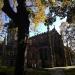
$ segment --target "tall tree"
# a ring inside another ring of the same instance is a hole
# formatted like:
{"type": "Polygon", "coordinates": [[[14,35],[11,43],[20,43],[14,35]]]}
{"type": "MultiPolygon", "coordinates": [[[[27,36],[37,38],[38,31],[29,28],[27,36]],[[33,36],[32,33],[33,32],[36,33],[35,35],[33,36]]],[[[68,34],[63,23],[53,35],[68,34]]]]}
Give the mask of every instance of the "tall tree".
{"type": "Polygon", "coordinates": [[[17,5],[17,10],[16,14],[10,6],[9,0],[4,0],[4,5],[2,9],[13,21],[15,24],[17,28],[18,26],[18,48],[17,57],[16,64],[15,75],[20,75],[18,74],[23,75],[24,73],[24,54],[26,46],[26,42],[29,32],[29,22],[30,24],[28,17],[29,13],[26,9],[25,2],[25,0],[17,0],[18,6],[17,5]]]}

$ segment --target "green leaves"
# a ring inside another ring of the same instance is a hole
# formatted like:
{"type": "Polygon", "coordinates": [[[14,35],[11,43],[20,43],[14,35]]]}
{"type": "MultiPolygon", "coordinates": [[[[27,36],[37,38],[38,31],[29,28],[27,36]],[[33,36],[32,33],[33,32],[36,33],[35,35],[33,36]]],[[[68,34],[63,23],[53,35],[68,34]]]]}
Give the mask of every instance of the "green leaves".
{"type": "Polygon", "coordinates": [[[42,5],[43,4],[46,4],[46,1],[45,0],[41,0],[42,5]]]}
{"type": "Polygon", "coordinates": [[[47,26],[49,25],[47,21],[47,20],[46,18],[44,25],[47,26]]]}
{"type": "Polygon", "coordinates": [[[52,25],[54,21],[55,23],[56,19],[56,16],[52,16],[54,17],[49,17],[46,19],[44,24],[46,25],[44,26],[52,25]]]}

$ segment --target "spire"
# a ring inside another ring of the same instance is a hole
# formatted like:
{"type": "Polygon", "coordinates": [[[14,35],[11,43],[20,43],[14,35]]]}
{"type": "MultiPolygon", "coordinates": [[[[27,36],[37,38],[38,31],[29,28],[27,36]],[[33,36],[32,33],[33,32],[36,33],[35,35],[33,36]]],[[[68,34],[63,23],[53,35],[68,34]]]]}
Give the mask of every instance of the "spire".
{"type": "Polygon", "coordinates": [[[55,27],[55,24],[54,27],[52,30],[52,32],[57,33],[58,33],[55,27]]]}
{"type": "Polygon", "coordinates": [[[55,26],[54,24],[54,28],[55,30],[55,26]]]}

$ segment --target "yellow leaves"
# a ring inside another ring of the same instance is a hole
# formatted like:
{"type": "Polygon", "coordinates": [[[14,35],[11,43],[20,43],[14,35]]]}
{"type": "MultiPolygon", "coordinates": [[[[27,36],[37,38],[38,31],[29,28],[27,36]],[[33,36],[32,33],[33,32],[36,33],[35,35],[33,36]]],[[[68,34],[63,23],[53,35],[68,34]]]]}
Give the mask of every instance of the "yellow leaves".
{"type": "Polygon", "coordinates": [[[48,0],[52,6],[53,5],[54,5],[56,1],[57,0],[48,0]]]}
{"type": "Polygon", "coordinates": [[[3,27],[3,22],[1,18],[0,20],[0,31],[2,31],[3,27]]]}
{"type": "Polygon", "coordinates": [[[33,23],[35,23],[35,27],[37,27],[39,25],[37,24],[44,21],[46,17],[45,18],[44,8],[43,3],[42,5],[41,0],[35,0],[36,7],[38,7],[38,11],[39,12],[35,13],[35,17],[33,19],[33,23]]]}
{"type": "Polygon", "coordinates": [[[33,20],[33,21],[36,25],[40,22],[43,22],[45,19],[46,18],[44,12],[42,11],[38,12],[40,13],[35,14],[35,16],[33,20]]]}
{"type": "Polygon", "coordinates": [[[37,7],[42,6],[41,0],[35,0],[35,3],[37,7]]]}
{"type": "Polygon", "coordinates": [[[70,5],[71,5],[71,1],[65,0],[63,0],[63,5],[61,6],[70,5]]]}
{"type": "Polygon", "coordinates": [[[2,9],[3,5],[3,0],[0,0],[0,11],[2,9]]]}
{"type": "Polygon", "coordinates": [[[51,0],[53,4],[54,2],[55,4],[55,0],[51,0]]]}

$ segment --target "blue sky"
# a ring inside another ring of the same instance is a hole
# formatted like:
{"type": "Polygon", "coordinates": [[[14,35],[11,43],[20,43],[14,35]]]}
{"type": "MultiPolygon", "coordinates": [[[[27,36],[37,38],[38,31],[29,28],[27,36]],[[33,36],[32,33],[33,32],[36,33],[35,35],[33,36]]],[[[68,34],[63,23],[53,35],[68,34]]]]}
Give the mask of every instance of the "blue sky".
{"type": "MultiPolygon", "coordinates": [[[[30,37],[38,34],[43,33],[47,31],[47,27],[43,24],[45,23],[39,23],[37,28],[35,28],[37,29],[31,28],[34,29],[34,30],[30,32],[30,37]],[[35,29],[35,33],[34,31],[35,29]]],[[[66,18],[68,17],[63,18],[65,19],[60,19],[60,17],[56,16],[56,21],[52,24],[54,25],[50,26],[51,31],[54,27],[55,25],[55,29],[59,32],[57,33],[60,33],[60,29],[59,26],[60,26],[62,22],[66,22],[66,18]]],[[[49,8],[50,7],[46,7],[44,10],[46,16],[50,13],[49,8]]],[[[34,27],[33,25],[32,27],[34,27]]]]}
{"type": "MultiPolygon", "coordinates": [[[[36,35],[43,33],[47,31],[47,27],[43,24],[45,23],[39,23],[38,27],[35,29],[33,24],[31,27],[32,27],[32,31],[31,29],[29,35],[30,37],[36,35]]],[[[54,27],[55,25],[55,29],[60,33],[60,28],[58,27],[62,24],[61,23],[66,21],[66,16],[65,18],[61,20],[60,17],[58,17],[57,15],[56,20],[53,24],[54,25],[50,26],[50,30],[52,30],[54,27]]],[[[7,35],[6,31],[7,33],[7,27],[3,27],[3,31],[5,32],[0,32],[0,40],[3,41],[5,36],[7,35]]],[[[7,17],[5,13],[2,13],[2,17],[3,23],[4,24],[9,22],[9,18],[7,17]]]]}
{"type": "MultiPolygon", "coordinates": [[[[41,34],[39,33],[43,33],[47,31],[47,27],[43,24],[45,23],[39,23],[38,27],[34,30],[36,31],[31,31],[30,33],[30,37],[36,35],[41,34]]],[[[50,26],[50,30],[52,30],[55,26],[55,28],[58,32],[60,35],[60,28],[59,28],[62,22],[66,22],[66,18],[68,17],[65,17],[65,18],[61,20],[60,17],[59,18],[57,15],[56,20],[53,24],[54,25],[50,26]]]]}
{"type": "MultiPolygon", "coordinates": [[[[31,29],[29,35],[30,37],[38,34],[43,33],[47,31],[47,27],[43,24],[45,23],[39,23],[37,28],[35,30],[34,25],[30,26],[32,29],[32,31],[31,29]]],[[[55,21],[51,27],[50,25],[50,29],[51,31],[54,27],[55,25],[55,29],[60,33],[60,28],[58,27],[62,24],[61,23],[66,21],[66,16],[65,18],[61,20],[60,17],[57,16],[56,19],[56,23],[55,21]]],[[[7,35],[6,31],[7,33],[7,28],[5,27],[3,27],[4,32],[0,32],[0,36],[1,34],[0,39],[2,41],[3,41],[6,34],[7,35]],[[6,28],[6,29],[5,30],[5,28],[6,28]]],[[[4,24],[9,22],[9,20],[8,15],[7,17],[5,13],[2,13],[3,26],[4,24]]],[[[50,11],[49,12],[49,7],[48,7],[44,9],[45,13],[46,16],[50,11]]],[[[13,4],[12,0],[10,0],[11,4],[12,9],[13,8],[13,4]]],[[[32,9],[34,9],[33,6],[32,9]]]]}

